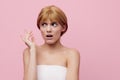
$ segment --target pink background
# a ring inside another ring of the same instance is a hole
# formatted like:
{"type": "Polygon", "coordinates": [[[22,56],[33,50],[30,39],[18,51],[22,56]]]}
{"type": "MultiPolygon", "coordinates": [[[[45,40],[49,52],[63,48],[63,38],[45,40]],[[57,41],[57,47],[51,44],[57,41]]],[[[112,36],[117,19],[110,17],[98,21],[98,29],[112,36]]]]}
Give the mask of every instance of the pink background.
{"type": "Polygon", "coordinates": [[[67,46],[73,47],[78,49],[81,52],[80,80],[120,80],[120,4],[119,6],[120,2],[119,0],[42,0],[0,0],[0,80],[22,80],[23,78],[23,66],[22,53],[24,48],[26,47],[20,38],[20,34],[24,34],[24,29],[33,30],[37,43],[40,44],[43,42],[42,38],[38,29],[37,30],[36,22],[37,16],[41,8],[47,5],[51,5],[52,4],[56,5],[62,9],[66,14],[68,18],[69,29],[67,33],[62,37],[62,42],[67,46]]]}

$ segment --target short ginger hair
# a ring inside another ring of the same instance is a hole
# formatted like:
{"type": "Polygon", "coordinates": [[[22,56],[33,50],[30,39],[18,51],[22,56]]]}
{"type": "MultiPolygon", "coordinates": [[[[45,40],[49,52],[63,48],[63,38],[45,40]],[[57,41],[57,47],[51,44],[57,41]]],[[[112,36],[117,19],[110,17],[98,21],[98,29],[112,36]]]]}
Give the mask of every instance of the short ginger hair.
{"type": "Polygon", "coordinates": [[[37,26],[40,30],[40,23],[45,21],[49,19],[49,20],[53,22],[54,21],[58,22],[62,27],[65,27],[65,31],[60,34],[62,35],[67,31],[68,27],[67,18],[64,12],[59,8],[53,5],[49,5],[51,6],[47,6],[43,8],[42,8],[38,16],[37,21],[37,26]]]}

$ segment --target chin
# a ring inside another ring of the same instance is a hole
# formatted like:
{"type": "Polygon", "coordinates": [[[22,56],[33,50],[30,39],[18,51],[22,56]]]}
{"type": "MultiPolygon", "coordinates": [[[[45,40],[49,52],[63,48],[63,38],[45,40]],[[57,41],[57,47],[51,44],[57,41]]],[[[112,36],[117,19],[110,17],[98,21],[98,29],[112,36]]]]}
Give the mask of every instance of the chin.
{"type": "Polygon", "coordinates": [[[47,41],[44,43],[51,45],[55,44],[57,42],[53,41],[47,41]]]}

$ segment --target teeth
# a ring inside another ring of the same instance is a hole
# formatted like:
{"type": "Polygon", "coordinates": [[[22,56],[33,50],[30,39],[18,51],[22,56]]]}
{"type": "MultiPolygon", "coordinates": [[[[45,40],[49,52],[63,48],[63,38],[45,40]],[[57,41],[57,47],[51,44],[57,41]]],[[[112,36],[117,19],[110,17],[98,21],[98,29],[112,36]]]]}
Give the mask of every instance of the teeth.
{"type": "Polygon", "coordinates": [[[46,35],[46,37],[53,37],[53,35],[46,35]]]}

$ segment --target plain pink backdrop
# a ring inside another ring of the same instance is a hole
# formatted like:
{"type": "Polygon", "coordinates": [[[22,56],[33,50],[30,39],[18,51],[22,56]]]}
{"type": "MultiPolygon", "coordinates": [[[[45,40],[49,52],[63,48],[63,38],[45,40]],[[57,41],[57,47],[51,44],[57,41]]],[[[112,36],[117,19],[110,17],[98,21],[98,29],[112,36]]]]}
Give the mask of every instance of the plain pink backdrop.
{"type": "Polygon", "coordinates": [[[32,30],[35,36],[37,43],[39,44],[43,43],[39,30],[37,29],[36,22],[37,16],[40,11],[40,9],[48,5],[52,5],[53,4],[61,8],[66,14],[68,18],[68,20],[69,28],[67,32],[62,38],[62,43],[63,43],[67,46],[71,47],[76,48],[80,51],[81,55],[80,72],[80,80],[120,80],[120,4],[119,6],[120,2],[119,0],[0,0],[0,80],[23,80],[23,55],[22,53],[24,48],[26,47],[20,38],[20,34],[24,34],[24,29],[32,30]]]}

